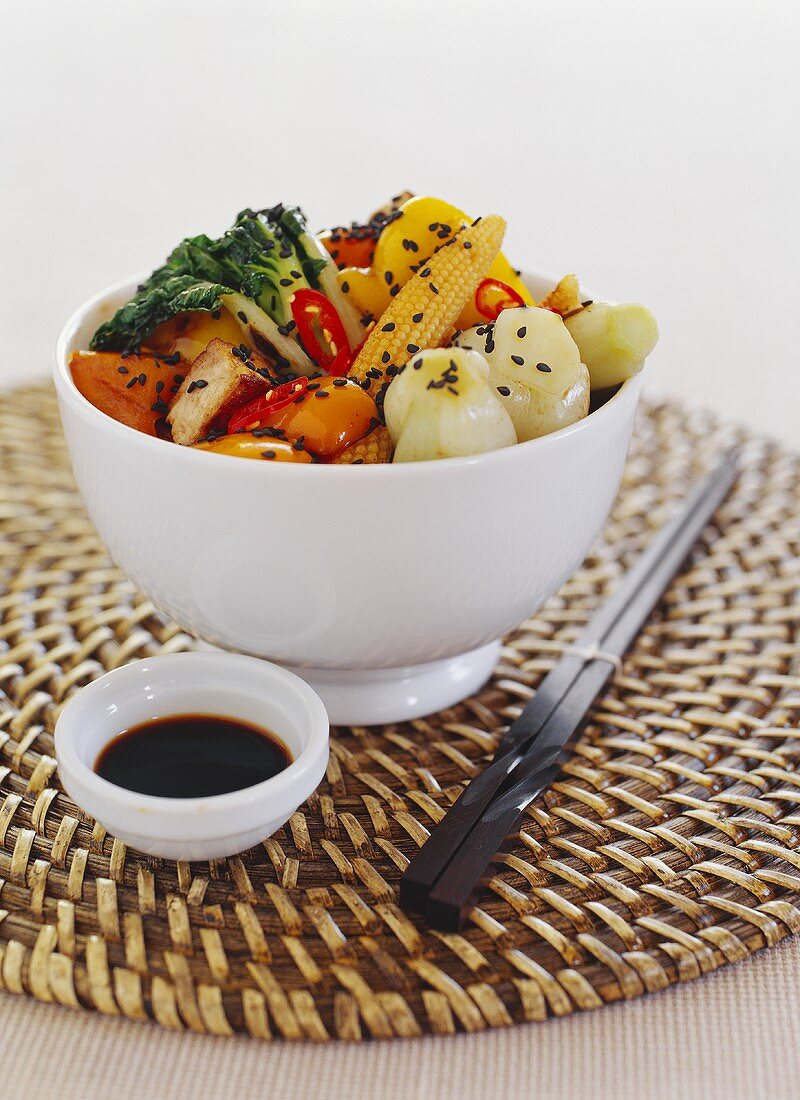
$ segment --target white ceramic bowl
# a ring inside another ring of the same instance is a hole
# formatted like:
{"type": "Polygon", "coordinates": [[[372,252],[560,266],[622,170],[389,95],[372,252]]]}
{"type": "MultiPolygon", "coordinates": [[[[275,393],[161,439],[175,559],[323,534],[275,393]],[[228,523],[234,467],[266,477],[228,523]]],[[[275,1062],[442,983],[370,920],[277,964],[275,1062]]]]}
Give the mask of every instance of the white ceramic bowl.
{"type": "MultiPolygon", "coordinates": [[[[495,665],[502,636],[539,608],[577,569],[604,524],[619,485],[640,388],[639,377],[629,380],[604,406],[576,424],[543,438],[477,456],[413,464],[349,466],[261,463],[185,448],[136,432],[100,412],[81,396],[69,375],[69,352],[87,346],[94,329],[134,292],[136,281],[127,281],[89,300],[67,323],[58,340],[54,378],[74,472],[92,520],[117,564],[161,611],[206,642],[281,662],[294,668],[320,692],[334,723],[370,724],[416,717],[455,703],[480,687],[495,665]]],[[[533,294],[542,296],[555,280],[530,277],[533,294]]]]}
{"type": "Polygon", "coordinates": [[[254,846],[279,829],[319,785],[327,764],[329,747],[327,714],[319,697],[302,679],[266,661],[232,654],[199,652],[166,655],[140,660],[105,674],[75,694],[60,713],[54,734],[60,779],[71,798],[121,840],[140,851],[170,859],[201,860],[226,857],[254,846]],[[154,718],[187,713],[212,714],[235,718],[275,732],[289,749],[294,761],[275,777],[242,790],[206,798],[167,798],[142,795],[108,782],[92,770],[101,750],[123,730],[154,718]]]}

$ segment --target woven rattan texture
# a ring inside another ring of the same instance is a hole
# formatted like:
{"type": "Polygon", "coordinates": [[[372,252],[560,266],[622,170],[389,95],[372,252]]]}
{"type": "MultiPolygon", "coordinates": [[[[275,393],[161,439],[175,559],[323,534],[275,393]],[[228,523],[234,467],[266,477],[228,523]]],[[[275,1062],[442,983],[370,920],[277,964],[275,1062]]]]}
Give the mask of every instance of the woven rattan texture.
{"type": "Polygon", "coordinates": [[[59,788],[51,736],[59,708],[71,693],[103,671],[144,655],[191,648],[193,640],[156,614],[108,561],[73,487],[51,390],[40,386],[3,396],[0,422],[0,988],[50,1001],[219,1035],[241,1030],[262,1038],[333,1040],[472,1031],[588,1009],[692,979],[800,930],[799,712],[800,458],[751,440],[738,486],[595,709],[570,764],[497,859],[463,935],[438,935],[398,910],[396,892],[400,871],[559,655],[684,492],[687,482],[735,432],[674,405],[643,408],[620,497],[601,541],[574,580],[507,641],[499,669],[478,697],[433,718],[385,728],[334,730],[327,780],[284,830],[244,856],[211,864],[171,864],[131,852],[80,811],[59,788]]]}

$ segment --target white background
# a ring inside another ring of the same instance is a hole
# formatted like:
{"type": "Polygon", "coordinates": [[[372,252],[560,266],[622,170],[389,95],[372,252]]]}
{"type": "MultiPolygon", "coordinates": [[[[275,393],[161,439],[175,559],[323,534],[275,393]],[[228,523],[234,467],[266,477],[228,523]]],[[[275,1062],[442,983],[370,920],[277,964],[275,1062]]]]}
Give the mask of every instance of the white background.
{"type": "MultiPolygon", "coordinates": [[[[36,378],[48,370],[54,336],[66,315],[88,295],[125,275],[153,267],[185,233],[221,231],[242,206],[300,202],[314,227],[359,218],[402,187],[442,195],[475,214],[498,211],[509,219],[507,252],[517,265],[559,274],[573,270],[598,295],[645,301],[659,317],[662,340],[647,369],[647,385],[800,444],[800,371],[796,348],[800,219],[799,95],[800,7],[795,0],[631,2],[422,0],[309,2],[63,0],[59,3],[0,3],[0,384],[36,378]]],[[[383,1096],[412,1095],[413,1082],[430,1096],[490,1094],[493,1081],[528,1095],[721,1096],[734,1093],[777,1100],[800,1089],[796,1028],[786,999],[800,981],[800,944],[791,944],[779,956],[637,1005],[500,1036],[315,1054],[248,1047],[247,1080],[237,1075],[237,1046],[165,1035],[152,1071],[170,1079],[170,1096],[196,1095],[204,1078],[215,1081],[214,1095],[272,1093],[283,1071],[295,1093],[374,1095],[373,1077],[383,1096]],[[616,1028],[634,1044],[609,1055],[608,1033],[616,1028]]],[[[85,1021],[0,995],[0,1033],[18,1033],[20,1088],[45,1097],[54,1073],[45,1056],[51,1035],[89,1058],[70,1071],[59,1056],[59,1096],[90,1095],[86,1070],[108,1050],[98,1095],[143,1095],[135,1084],[157,1032],[85,1021]]]]}

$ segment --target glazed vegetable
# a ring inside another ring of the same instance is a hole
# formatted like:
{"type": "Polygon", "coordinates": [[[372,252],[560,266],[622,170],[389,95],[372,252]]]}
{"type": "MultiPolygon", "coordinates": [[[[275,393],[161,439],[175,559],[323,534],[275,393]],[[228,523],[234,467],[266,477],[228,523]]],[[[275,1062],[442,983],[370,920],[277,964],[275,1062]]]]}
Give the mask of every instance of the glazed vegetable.
{"type": "Polygon", "coordinates": [[[243,404],[235,410],[228,423],[228,432],[234,432],[256,428],[267,422],[267,418],[293,403],[308,390],[309,381],[307,377],[303,376],[288,381],[269,390],[247,403],[243,404]]]}
{"type": "Polygon", "coordinates": [[[585,416],[588,410],[590,393],[589,373],[581,360],[579,351],[564,322],[555,312],[537,307],[520,307],[503,310],[496,321],[468,330],[457,337],[457,345],[479,351],[489,364],[489,381],[512,420],[520,442],[546,434],[568,425],[585,416]]]}
{"type": "MultiPolygon", "coordinates": [[[[457,232],[470,224],[471,220],[462,210],[440,199],[427,196],[416,196],[402,203],[394,216],[389,219],[378,238],[370,268],[348,267],[340,274],[341,285],[362,313],[377,318],[388,308],[393,297],[434,253],[457,232]]],[[[533,299],[505,257],[500,252],[493,259],[486,274],[507,284],[526,303],[532,303],[533,299]]],[[[482,318],[473,301],[466,302],[453,327],[465,328],[478,323],[482,318]]]]}
{"type": "Polygon", "coordinates": [[[387,463],[391,461],[393,449],[391,437],[386,426],[379,425],[363,438],[351,444],[331,460],[333,464],[366,464],[387,463]]]}
{"type": "Polygon", "coordinates": [[[77,388],[90,403],[120,423],[152,436],[168,435],[165,417],[170,403],[183,381],[180,364],[171,357],[164,358],[148,354],[122,356],[118,353],[106,352],[75,351],[70,358],[71,374],[77,388]]]}
{"type": "Polygon", "coordinates": [[[93,334],[92,349],[128,350],[144,343],[155,328],[174,316],[187,311],[216,311],[225,306],[248,332],[264,342],[258,349],[273,354],[281,368],[310,368],[312,364],[292,331],[291,298],[297,290],[313,288],[324,291],[349,327],[348,339],[361,338],[359,319],[339,288],[335,267],[314,237],[306,231],[304,218],[299,209],[279,206],[260,211],[245,210],[238,216],[233,227],[215,241],[204,234],[184,240],[171,254],[165,265],[153,272],[134,297],[93,334]]]}
{"type": "Polygon", "coordinates": [[[490,215],[461,230],[414,275],[406,282],[367,339],[350,370],[350,376],[361,380],[378,395],[376,399],[380,406],[385,385],[416,352],[423,348],[436,348],[448,339],[465,304],[470,301],[500,248],[506,224],[500,216],[490,215]]]}
{"type": "Polygon", "coordinates": [[[262,426],[277,429],[290,439],[302,440],[307,450],[326,458],[337,454],[351,443],[363,437],[379,422],[376,402],[356,383],[346,378],[321,378],[309,382],[306,391],[281,410],[261,417],[262,426]]]}
{"type": "Polygon", "coordinates": [[[489,368],[485,359],[477,352],[463,348],[443,348],[426,351],[415,357],[387,389],[385,404],[386,424],[395,446],[394,462],[418,461],[468,455],[513,445],[517,438],[511,418],[489,384],[489,368]]]}
{"type": "Polygon", "coordinates": [[[161,325],[147,339],[146,350],[169,356],[179,355],[185,365],[191,363],[208,345],[214,339],[221,339],[235,346],[241,341],[241,328],[239,323],[225,308],[213,313],[203,312],[193,312],[180,314],[161,325]]]}
{"type": "Polygon", "coordinates": [[[414,197],[410,191],[404,191],[395,196],[384,206],[373,212],[367,222],[362,224],[354,222],[348,227],[339,226],[319,233],[318,238],[340,270],[346,267],[368,268],[372,263],[376,245],[381,233],[387,224],[398,217],[398,210],[401,205],[414,197]]]}
{"type": "Polygon", "coordinates": [[[605,302],[594,302],[566,317],[565,323],[580,352],[581,358],[590,372],[592,389],[602,389],[617,385],[640,371],[646,357],[653,350],[658,338],[658,328],[653,314],[641,304],[613,304],[605,302]]]}
{"type": "Polygon", "coordinates": [[[230,434],[199,442],[193,445],[195,449],[210,451],[216,453],[251,459],[308,464],[314,459],[302,446],[297,447],[293,441],[270,437],[261,432],[230,434]]]}

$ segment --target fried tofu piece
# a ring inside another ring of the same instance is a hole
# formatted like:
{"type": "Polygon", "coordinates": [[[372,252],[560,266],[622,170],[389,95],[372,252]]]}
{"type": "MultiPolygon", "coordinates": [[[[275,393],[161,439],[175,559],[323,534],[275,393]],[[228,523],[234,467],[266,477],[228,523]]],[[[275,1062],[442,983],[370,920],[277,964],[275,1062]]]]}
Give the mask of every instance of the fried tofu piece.
{"type": "Polygon", "coordinates": [[[75,351],[70,358],[70,368],[73,380],[80,393],[99,410],[123,424],[152,436],[165,436],[168,432],[165,418],[172,395],[177,392],[182,377],[180,362],[167,362],[150,354],[122,355],[116,352],[75,351]]]}
{"type": "Polygon", "coordinates": [[[260,369],[269,374],[267,361],[255,351],[245,351],[242,345],[236,347],[220,339],[214,339],[195,360],[170,408],[167,418],[171,427],[174,441],[183,445],[194,444],[216,430],[224,430],[233,412],[268,391],[271,384],[260,369]]]}

